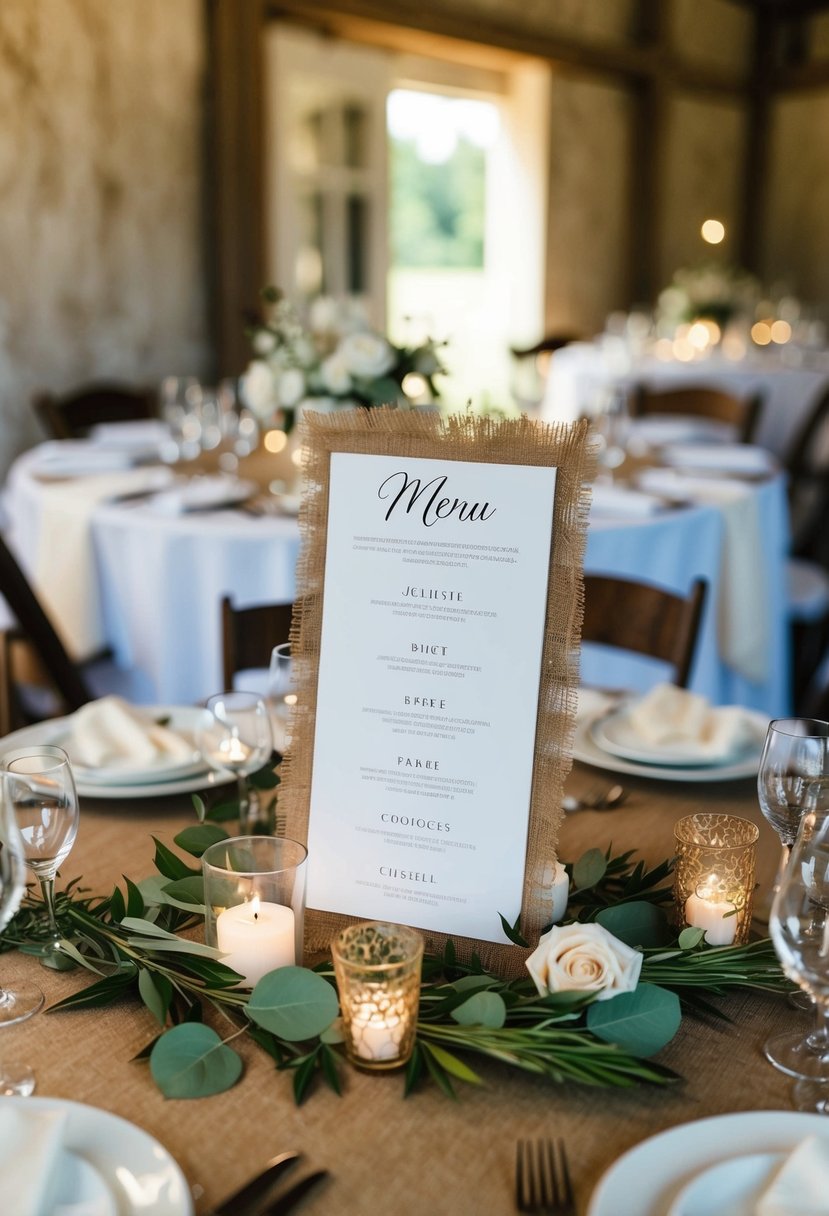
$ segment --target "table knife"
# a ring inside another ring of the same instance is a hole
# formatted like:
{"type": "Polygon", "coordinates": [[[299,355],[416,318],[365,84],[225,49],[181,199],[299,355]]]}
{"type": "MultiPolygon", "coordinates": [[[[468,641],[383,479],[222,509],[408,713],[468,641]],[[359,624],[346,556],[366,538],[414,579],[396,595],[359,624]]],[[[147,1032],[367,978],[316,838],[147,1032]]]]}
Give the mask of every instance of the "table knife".
{"type": "Polygon", "coordinates": [[[298,1161],[299,1153],[295,1151],[288,1151],[278,1155],[268,1162],[262,1171],[212,1209],[208,1216],[238,1216],[256,1200],[261,1198],[281,1175],[298,1161]]]}
{"type": "Polygon", "coordinates": [[[319,1170],[308,1175],[296,1183],[272,1201],[266,1204],[257,1211],[256,1216],[285,1216],[295,1208],[307,1194],[321,1182],[329,1176],[328,1170],[319,1170]]]}

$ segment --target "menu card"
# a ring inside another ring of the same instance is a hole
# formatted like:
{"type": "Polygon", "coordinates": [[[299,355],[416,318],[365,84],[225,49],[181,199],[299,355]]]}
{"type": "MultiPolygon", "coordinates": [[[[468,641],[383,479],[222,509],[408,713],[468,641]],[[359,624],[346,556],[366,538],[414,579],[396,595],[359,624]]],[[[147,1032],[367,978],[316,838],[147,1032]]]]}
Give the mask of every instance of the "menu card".
{"type": "Polygon", "coordinates": [[[520,912],[524,879],[557,470],[552,467],[333,452],[330,458],[328,514],[308,835],[310,908],[365,919],[381,919],[492,942],[506,942],[498,913],[514,923],[520,912]]]}

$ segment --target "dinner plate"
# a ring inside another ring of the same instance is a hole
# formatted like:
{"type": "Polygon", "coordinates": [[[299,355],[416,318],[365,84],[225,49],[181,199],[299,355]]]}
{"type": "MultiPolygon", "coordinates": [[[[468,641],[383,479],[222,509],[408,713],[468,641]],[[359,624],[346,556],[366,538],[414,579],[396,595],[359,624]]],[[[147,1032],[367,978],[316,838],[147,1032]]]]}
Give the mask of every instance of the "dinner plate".
{"type": "Polygon", "coordinates": [[[726,763],[703,766],[656,764],[630,760],[607,752],[594,741],[591,733],[595,717],[589,717],[577,722],[574,740],[573,759],[607,771],[672,781],[709,782],[740,779],[756,775],[762,749],[762,743],[753,751],[726,763]]]}
{"type": "Polygon", "coordinates": [[[669,1210],[668,1216],[755,1216],[756,1207],[785,1158],[785,1153],[754,1153],[735,1157],[704,1170],[682,1189],[669,1210]]]}
{"type": "Polygon", "coordinates": [[[604,751],[623,759],[649,765],[696,767],[710,767],[736,763],[742,758],[751,758],[754,764],[762,748],[768,724],[768,717],[758,712],[745,711],[757,731],[758,738],[745,741],[738,747],[712,754],[694,750],[692,745],[654,746],[648,747],[630,724],[629,717],[630,705],[624,705],[593,720],[590,732],[592,740],[604,751]]]}
{"type": "MultiPolygon", "coordinates": [[[[125,783],[119,770],[94,769],[94,778],[88,775],[90,770],[73,765],[78,794],[83,797],[112,799],[143,798],[169,794],[195,792],[209,787],[227,784],[236,780],[235,775],[229,772],[214,772],[201,761],[184,771],[160,774],[157,769],[146,770],[146,776],[125,783]]],[[[39,744],[53,744],[61,746],[70,728],[70,716],[48,720],[25,727],[0,739],[0,756],[14,748],[39,744]]],[[[203,711],[193,706],[142,706],[148,715],[158,719],[168,719],[171,729],[193,730],[198,717],[203,711]]]]}
{"type": "Polygon", "coordinates": [[[191,1216],[194,1210],[189,1188],[180,1167],[161,1144],[140,1128],[109,1112],[75,1102],[60,1099],[31,1097],[27,1098],[0,1098],[0,1104],[14,1103],[17,1111],[22,1100],[28,1108],[65,1112],[67,1119],[64,1134],[64,1146],[55,1165],[57,1183],[50,1211],[61,1216],[74,1216],[75,1212],[88,1216],[136,1216],[152,1211],[153,1216],[191,1216]]]}
{"type": "MultiPolygon", "coordinates": [[[[708,1118],[672,1128],[639,1144],[619,1158],[603,1175],[593,1192],[586,1216],[663,1216],[669,1212],[674,1216],[673,1204],[699,1174],[722,1162],[750,1154],[789,1152],[810,1135],[827,1136],[826,1116],[790,1111],[753,1111],[708,1118]]],[[[723,1209],[717,1205],[709,1210],[709,1216],[723,1216],[723,1209]]]]}

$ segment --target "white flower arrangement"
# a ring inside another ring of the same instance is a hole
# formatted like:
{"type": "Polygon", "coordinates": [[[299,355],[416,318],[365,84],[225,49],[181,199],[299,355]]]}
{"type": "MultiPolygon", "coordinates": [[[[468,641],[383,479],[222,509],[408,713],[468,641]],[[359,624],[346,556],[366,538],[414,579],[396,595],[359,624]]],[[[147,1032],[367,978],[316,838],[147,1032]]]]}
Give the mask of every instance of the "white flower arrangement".
{"type": "Polygon", "coordinates": [[[245,404],[261,422],[279,425],[290,431],[298,408],[308,401],[322,409],[369,407],[385,404],[404,406],[440,397],[433,377],[444,373],[436,343],[429,339],[415,347],[395,346],[384,336],[366,327],[359,317],[325,296],[314,301],[309,310],[307,327],[302,324],[294,307],[274,288],[267,288],[263,293],[268,315],[249,329],[253,357],[241,379],[241,394],[245,404]]]}
{"type": "Polygon", "coordinates": [[[752,314],[760,298],[761,288],[759,280],[741,268],[715,263],[708,263],[697,267],[681,268],[674,273],[671,284],[659,294],[657,309],[660,319],[674,326],[700,318],[707,318],[723,326],[736,316],[752,314]]]}

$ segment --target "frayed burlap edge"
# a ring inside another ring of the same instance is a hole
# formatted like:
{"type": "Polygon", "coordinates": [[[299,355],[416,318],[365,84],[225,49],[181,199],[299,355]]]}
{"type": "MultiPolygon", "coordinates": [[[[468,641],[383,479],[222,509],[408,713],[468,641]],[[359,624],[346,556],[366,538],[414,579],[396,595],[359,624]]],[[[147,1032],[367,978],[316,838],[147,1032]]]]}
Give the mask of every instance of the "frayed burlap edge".
{"type": "MultiPolygon", "coordinates": [[[[571,766],[577,697],[580,637],[583,614],[583,562],[594,458],[588,439],[588,423],[541,425],[524,418],[504,420],[466,415],[443,419],[437,414],[379,408],[305,416],[302,426],[303,468],[306,486],[299,517],[301,548],[297,569],[297,592],[291,639],[296,671],[298,699],[290,747],[282,763],[279,803],[290,837],[307,842],[322,613],[329,486],[330,453],[339,452],[558,467],[535,747],[535,756],[521,920],[521,935],[533,945],[549,917],[549,884],[561,820],[563,784],[571,766]]],[[[457,956],[465,962],[476,953],[484,965],[507,977],[523,973],[527,949],[453,936],[457,956]]],[[[308,908],[305,920],[305,948],[308,955],[327,951],[335,935],[355,919],[308,908]]],[[[426,950],[440,951],[448,938],[444,934],[425,931],[426,950]]]]}

